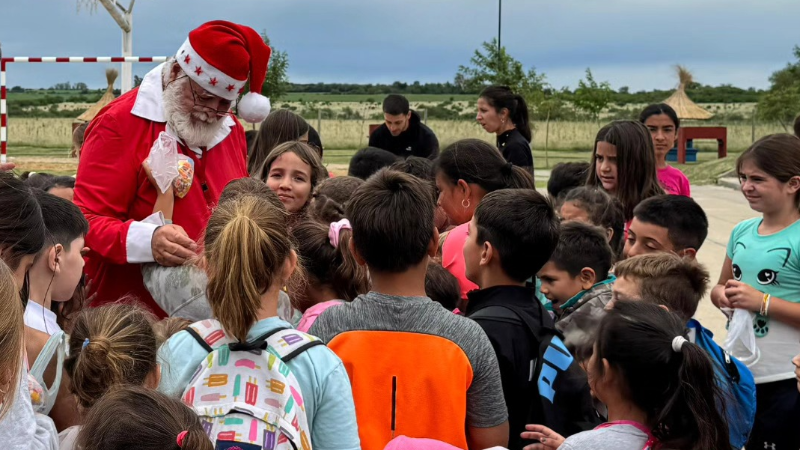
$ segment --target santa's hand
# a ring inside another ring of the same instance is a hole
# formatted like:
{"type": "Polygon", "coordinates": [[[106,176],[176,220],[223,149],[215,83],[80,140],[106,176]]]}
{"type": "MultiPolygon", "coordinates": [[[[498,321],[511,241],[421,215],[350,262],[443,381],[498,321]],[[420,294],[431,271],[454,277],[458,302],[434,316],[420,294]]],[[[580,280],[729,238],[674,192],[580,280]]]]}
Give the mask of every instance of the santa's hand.
{"type": "Polygon", "coordinates": [[[188,235],[182,227],[170,224],[162,226],[156,229],[153,235],[151,243],[154,259],[159,265],[170,267],[183,265],[187,260],[196,256],[197,245],[188,235]]]}

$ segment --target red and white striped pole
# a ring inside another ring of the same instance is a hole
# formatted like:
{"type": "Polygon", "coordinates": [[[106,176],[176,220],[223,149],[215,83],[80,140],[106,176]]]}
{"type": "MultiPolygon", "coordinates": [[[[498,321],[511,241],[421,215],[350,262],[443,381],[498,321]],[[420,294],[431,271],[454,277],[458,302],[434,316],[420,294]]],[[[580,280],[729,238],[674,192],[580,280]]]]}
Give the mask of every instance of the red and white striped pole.
{"type": "Polygon", "coordinates": [[[137,62],[146,63],[160,63],[165,62],[168,58],[163,56],[155,57],[132,57],[12,57],[0,58],[0,163],[7,163],[7,143],[8,139],[7,132],[7,94],[6,65],[10,63],[124,63],[133,63],[137,62]]]}

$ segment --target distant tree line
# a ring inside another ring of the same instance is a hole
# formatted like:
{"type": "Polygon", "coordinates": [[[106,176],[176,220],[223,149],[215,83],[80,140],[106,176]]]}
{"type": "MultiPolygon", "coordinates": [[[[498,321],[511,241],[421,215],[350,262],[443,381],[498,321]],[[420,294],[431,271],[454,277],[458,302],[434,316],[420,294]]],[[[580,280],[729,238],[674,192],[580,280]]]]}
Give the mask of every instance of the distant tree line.
{"type": "MultiPolygon", "coordinates": [[[[417,81],[410,83],[397,81],[391,84],[318,83],[299,84],[290,82],[286,92],[293,93],[317,93],[351,95],[374,95],[379,96],[393,93],[409,95],[427,94],[432,95],[450,95],[471,94],[476,95],[480,92],[479,88],[462,87],[452,82],[436,83],[421,83],[417,81]]],[[[753,88],[745,89],[726,84],[718,86],[703,85],[695,83],[687,89],[687,93],[696,103],[746,103],[757,102],[760,96],[764,91],[753,88]]],[[[650,103],[662,101],[671,95],[674,90],[657,90],[630,92],[629,87],[622,87],[616,91],[611,91],[611,103],[625,104],[636,103],[650,103]]],[[[574,95],[574,90],[568,89],[561,91],[567,98],[574,95]]],[[[554,90],[551,88],[545,88],[546,93],[554,90]]]]}

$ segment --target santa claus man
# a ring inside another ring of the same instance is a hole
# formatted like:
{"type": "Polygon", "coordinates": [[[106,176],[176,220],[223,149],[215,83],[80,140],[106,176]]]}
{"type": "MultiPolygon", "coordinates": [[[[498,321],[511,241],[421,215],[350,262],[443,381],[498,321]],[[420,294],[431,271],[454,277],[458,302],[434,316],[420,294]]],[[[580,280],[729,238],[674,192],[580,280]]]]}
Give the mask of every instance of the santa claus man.
{"type": "Polygon", "coordinates": [[[76,178],[75,201],[91,224],[85,243],[90,249],[87,259],[86,272],[97,292],[95,304],[114,302],[125,297],[139,300],[159,315],[163,314],[143,285],[140,264],[154,262],[166,266],[180,266],[197,255],[197,243],[224,186],[231,180],[248,176],[246,165],[246,140],[242,126],[229,111],[250,80],[250,91],[238,103],[238,115],[253,124],[262,121],[269,112],[269,100],[259,94],[265,78],[271,50],[252,28],[223,21],[205,23],[192,32],[173,58],[148,73],[139,87],[125,94],[104,108],[88,127],[76,178]],[[157,193],[142,165],[163,132],[167,141],[177,142],[177,152],[193,160],[194,172],[190,188],[184,197],[175,199],[172,223],[165,223],[153,210],[157,193]]]}

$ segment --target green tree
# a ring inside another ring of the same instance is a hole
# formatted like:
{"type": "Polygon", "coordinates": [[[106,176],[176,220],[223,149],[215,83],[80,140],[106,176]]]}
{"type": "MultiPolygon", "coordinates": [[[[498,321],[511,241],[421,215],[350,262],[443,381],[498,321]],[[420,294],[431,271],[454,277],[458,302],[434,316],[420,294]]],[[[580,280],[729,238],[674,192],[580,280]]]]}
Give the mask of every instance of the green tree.
{"type": "Polygon", "coordinates": [[[455,79],[455,85],[470,93],[478,93],[483,88],[489,85],[501,85],[510,87],[514,92],[525,95],[535,91],[541,91],[544,87],[545,76],[537,73],[533,67],[526,72],[521,62],[509,55],[504,47],[498,49],[497,40],[493,38],[492,42],[483,42],[482,49],[477,49],[470,61],[470,66],[460,66],[455,79]]]}
{"type": "Polygon", "coordinates": [[[785,68],[775,72],[770,76],[771,88],[760,96],[758,103],[758,116],[765,120],[779,122],[787,131],[800,109],[800,47],[795,46],[793,51],[796,61],[788,64],[785,68]]]}
{"type": "Polygon", "coordinates": [[[463,92],[478,94],[485,86],[496,85],[508,86],[514,92],[523,96],[528,104],[530,115],[539,114],[539,107],[546,99],[545,91],[548,87],[545,75],[537,73],[534,67],[529,68],[526,72],[521,62],[509,55],[504,47],[498,49],[497,40],[493,38],[492,42],[484,42],[481,49],[477,49],[470,61],[470,66],[460,66],[454,80],[455,87],[463,92]]]}
{"type": "Polygon", "coordinates": [[[784,130],[788,131],[795,117],[800,109],[800,85],[771,90],[762,95],[758,103],[758,116],[763,119],[780,123],[784,130]]]}
{"type": "Polygon", "coordinates": [[[586,80],[580,80],[578,86],[573,95],[573,102],[575,107],[590,114],[594,120],[598,120],[600,114],[608,105],[611,102],[613,91],[607,81],[598,83],[594,78],[591,69],[586,68],[586,80]]]}
{"type": "Polygon", "coordinates": [[[289,87],[288,72],[289,62],[287,51],[280,51],[270,45],[270,41],[265,29],[261,34],[262,38],[267,45],[271,47],[272,51],[267,74],[265,81],[262,87],[262,94],[270,98],[273,102],[283,97],[287,94],[289,87]]]}

